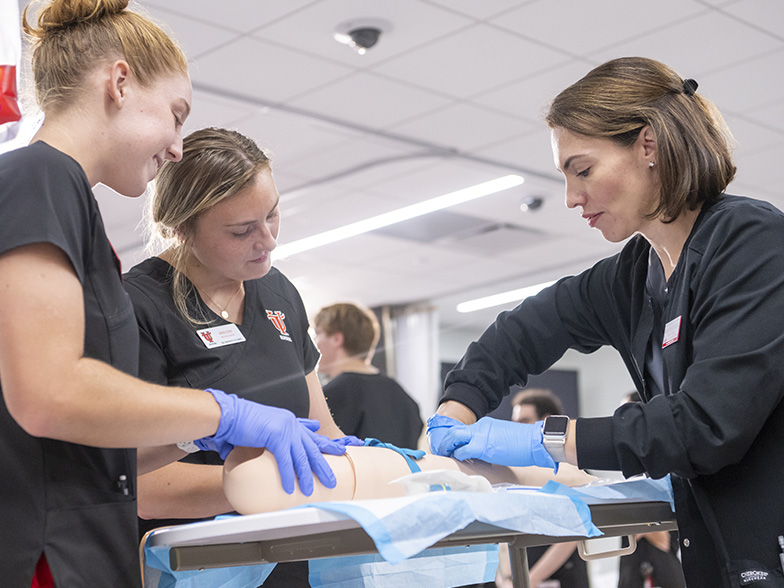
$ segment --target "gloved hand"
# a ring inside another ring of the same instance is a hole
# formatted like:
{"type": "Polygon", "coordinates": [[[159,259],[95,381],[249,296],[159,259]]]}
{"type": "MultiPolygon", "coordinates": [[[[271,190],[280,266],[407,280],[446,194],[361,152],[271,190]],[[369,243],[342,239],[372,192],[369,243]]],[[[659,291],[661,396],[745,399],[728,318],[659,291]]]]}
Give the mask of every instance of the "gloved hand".
{"type": "Polygon", "coordinates": [[[315,433],[321,426],[318,420],[302,418],[296,419],[307,429],[312,439],[322,453],[333,455],[343,455],[346,450],[346,446],[363,446],[365,442],[354,436],[345,436],[340,438],[334,439],[315,433]]]}
{"type": "Polygon", "coordinates": [[[336,486],[335,476],[312,437],[312,432],[305,426],[288,410],[259,404],[215,389],[208,389],[220,406],[221,414],[218,430],[214,435],[193,441],[200,449],[217,451],[223,460],[235,446],[263,447],[271,451],[277,462],[284,491],[289,494],[293,493],[295,486],[295,473],[302,493],[309,497],[313,492],[313,472],[317,475],[322,484],[330,489],[336,486]]]}
{"type": "Polygon", "coordinates": [[[450,456],[455,447],[451,446],[446,446],[443,442],[444,438],[451,427],[458,426],[467,426],[459,421],[442,415],[434,414],[427,421],[427,426],[426,433],[431,452],[435,455],[446,456],[450,456]]]}
{"type": "Polygon", "coordinates": [[[450,456],[459,460],[476,459],[505,466],[538,466],[556,469],[556,464],[542,444],[542,422],[527,424],[484,417],[472,425],[457,425],[448,429],[442,440],[442,445],[452,450],[450,456]]]}

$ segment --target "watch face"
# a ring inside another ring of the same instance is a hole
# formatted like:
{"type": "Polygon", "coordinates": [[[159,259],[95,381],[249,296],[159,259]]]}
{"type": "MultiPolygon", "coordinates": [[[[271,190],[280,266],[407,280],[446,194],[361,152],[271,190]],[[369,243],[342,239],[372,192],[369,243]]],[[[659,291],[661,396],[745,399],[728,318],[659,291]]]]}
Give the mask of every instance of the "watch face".
{"type": "Polygon", "coordinates": [[[550,416],[545,419],[543,431],[543,435],[563,435],[567,433],[570,418],[567,416],[550,416]]]}

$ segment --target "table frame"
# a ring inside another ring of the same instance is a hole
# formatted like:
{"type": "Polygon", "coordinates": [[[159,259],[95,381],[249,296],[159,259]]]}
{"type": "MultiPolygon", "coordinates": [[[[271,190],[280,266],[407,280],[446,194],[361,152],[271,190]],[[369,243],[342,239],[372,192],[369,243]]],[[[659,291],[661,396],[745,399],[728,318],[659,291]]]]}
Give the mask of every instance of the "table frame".
{"type": "MultiPolygon", "coordinates": [[[[303,561],[321,558],[378,553],[371,537],[352,519],[341,514],[306,507],[297,509],[170,527],[153,531],[146,537],[148,545],[170,547],[170,567],[176,571],[205,569],[241,565],[303,561]]],[[[578,536],[543,536],[516,532],[479,522],[475,522],[437,542],[431,548],[466,546],[504,542],[509,544],[513,584],[517,588],[530,588],[526,547],[586,539],[578,536]]],[[[628,502],[589,504],[593,523],[607,538],[676,528],[675,516],[667,502],[628,502]]]]}

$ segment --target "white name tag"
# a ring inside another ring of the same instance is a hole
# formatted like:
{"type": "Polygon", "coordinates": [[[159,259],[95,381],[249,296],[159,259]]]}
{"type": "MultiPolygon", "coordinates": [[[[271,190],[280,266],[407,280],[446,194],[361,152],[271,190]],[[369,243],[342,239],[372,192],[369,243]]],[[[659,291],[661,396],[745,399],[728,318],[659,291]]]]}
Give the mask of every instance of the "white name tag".
{"type": "Polygon", "coordinates": [[[662,347],[663,349],[678,341],[679,337],[679,332],[681,324],[682,316],[679,316],[674,319],[665,325],[662,347]]]}
{"type": "Polygon", "coordinates": [[[196,332],[200,339],[208,349],[244,342],[246,340],[235,323],[229,323],[222,325],[201,329],[196,332]]]}

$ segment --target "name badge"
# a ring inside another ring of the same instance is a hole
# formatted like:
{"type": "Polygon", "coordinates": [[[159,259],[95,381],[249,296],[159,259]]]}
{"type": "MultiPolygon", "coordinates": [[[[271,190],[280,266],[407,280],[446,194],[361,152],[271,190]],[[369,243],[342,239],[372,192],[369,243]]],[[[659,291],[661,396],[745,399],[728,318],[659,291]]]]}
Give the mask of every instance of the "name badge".
{"type": "Polygon", "coordinates": [[[214,327],[210,327],[198,330],[196,332],[200,339],[208,349],[244,342],[246,340],[235,323],[229,323],[214,327]]]}
{"type": "Polygon", "coordinates": [[[665,325],[662,347],[663,349],[678,341],[680,328],[682,319],[682,314],[665,325]]]}

